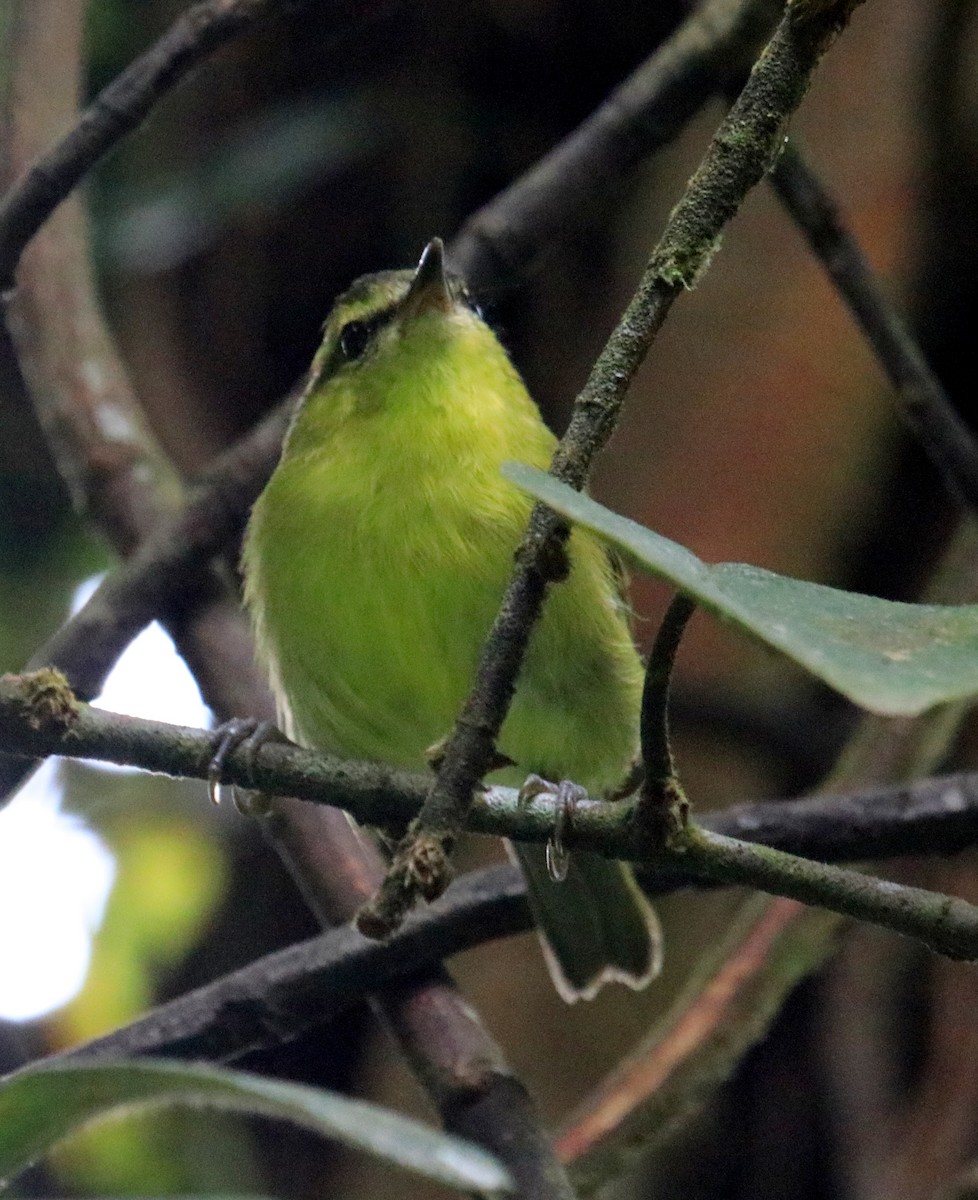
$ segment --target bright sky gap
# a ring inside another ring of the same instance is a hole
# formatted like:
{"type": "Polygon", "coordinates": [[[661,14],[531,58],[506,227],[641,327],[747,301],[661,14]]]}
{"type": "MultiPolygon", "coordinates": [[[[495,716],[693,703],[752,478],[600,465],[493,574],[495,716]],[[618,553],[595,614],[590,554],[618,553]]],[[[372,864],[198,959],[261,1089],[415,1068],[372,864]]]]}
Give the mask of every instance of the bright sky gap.
{"type": "MultiPolygon", "coordinates": [[[[115,875],[114,858],[98,836],[79,817],[61,811],[63,788],[62,773],[57,760],[48,760],[0,815],[0,910],[18,917],[0,923],[0,1019],[23,1021],[39,1018],[67,1003],[83,985],[91,956],[92,940],[100,925],[115,875]]],[[[109,710],[156,720],[206,727],[212,720],[193,679],[166,633],[155,622],[133,641],[109,677],[96,705],[109,710]]],[[[101,580],[93,577],[76,588],[71,612],[79,610],[101,580]]]]}

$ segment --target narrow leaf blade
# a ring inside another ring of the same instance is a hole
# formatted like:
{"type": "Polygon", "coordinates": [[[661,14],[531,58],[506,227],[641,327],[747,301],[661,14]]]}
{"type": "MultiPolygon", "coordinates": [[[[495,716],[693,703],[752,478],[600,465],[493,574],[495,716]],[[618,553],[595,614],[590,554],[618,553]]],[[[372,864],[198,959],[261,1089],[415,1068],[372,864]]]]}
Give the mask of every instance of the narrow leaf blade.
{"type": "Polygon", "coordinates": [[[312,1088],[208,1066],[147,1059],[118,1063],[68,1063],[30,1068],[0,1082],[0,1179],[5,1181],[32,1163],[68,1133],[100,1117],[127,1109],[163,1104],[181,1104],[222,1109],[288,1121],[455,1188],[490,1196],[513,1190],[506,1168],[480,1148],[374,1105],[312,1088]]]}

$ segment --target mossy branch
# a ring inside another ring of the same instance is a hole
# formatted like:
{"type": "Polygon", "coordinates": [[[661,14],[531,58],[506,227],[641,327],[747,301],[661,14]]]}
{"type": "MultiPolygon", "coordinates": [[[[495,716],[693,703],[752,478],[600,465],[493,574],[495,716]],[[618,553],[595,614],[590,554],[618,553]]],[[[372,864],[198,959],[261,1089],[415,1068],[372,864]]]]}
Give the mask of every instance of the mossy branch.
{"type": "MultiPolygon", "coordinates": [[[[666,843],[650,835],[636,815],[636,804],[586,800],[578,803],[566,844],[699,880],[745,885],[812,904],[913,937],[936,952],[954,958],[978,960],[978,906],[951,897],[883,881],[867,875],[743,841],[692,824],[666,843]]],[[[58,672],[46,671],[29,675],[0,677],[0,751],[41,756],[58,753],[138,766],[175,775],[206,778],[215,741],[208,732],[110,714],[78,702],[58,672]]],[[[362,821],[379,824],[416,813],[426,791],[425,779],[372,764],[341,763],[289,744],[268,743],[250,760],[246,749],[233,752],[227,759],[227,777],[240,785],[282,790],[320,803],[341,804],[362,821]]],[[[540,842],[553,835],[557,814],[553,796],[542,795],[528,804],[519,802],[515,790],[499,788],[480,795],[470,811],[469,826],[473,830],[540,842]]],[[[953,807],[960,809],[961,790],[955,790],[953,807]]]]}
{"type": "Polygon", "coordinates": [[[893,883],[836,866],[828,865],[692,827],[685,836],[683,850],[689,870],[725,884],[742,884],[772,894],[794,899],[883,927],[919,941],[934,952],[953,959],[975,961],[978,954],[978,906],[961,899],[915,887],[893,883]]]}
{"type": "MultiPolygon", "coordinates": [[[[801,102],[818,62],[861,0],[824,0],[790,4],[673,212],[630,303],[599,356],[573,408],[568,428],[553,457],[552,475],[578,489],[586,484],[595,456],[606,445],[618,421],[628,388],[679,294],[693,286],[709,264],[723,230],[750,191],[773,165],[782,147],[787,121],[801,102]]],[[[465,823],[478,783],[492,765],[496,740],[506,718],[533,628],[542,611],[549,585],[558,581],[551,568],[568,535],[565,521],[538,503],[517,556],[517,564],[484,647],[471,690],[447,742],[438,778],[420,813],[397,848],[382,888],[364,912],[364,923],[372,930],[394,930],[423,888],[428,897],[449,882],[448,853],[465,823]]]]}

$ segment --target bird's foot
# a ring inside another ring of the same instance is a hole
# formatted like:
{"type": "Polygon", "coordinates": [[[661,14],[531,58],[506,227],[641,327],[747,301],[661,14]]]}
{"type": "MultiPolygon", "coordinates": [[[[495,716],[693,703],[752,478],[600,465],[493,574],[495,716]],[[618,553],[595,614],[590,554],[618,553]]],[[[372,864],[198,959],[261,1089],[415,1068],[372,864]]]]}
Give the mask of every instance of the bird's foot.
{"type": "Polygon", "coordinates": [[[553,832],[546,845],[546,863],[549,876],[557,884],[567,879],[570,863],[570,853],[565,849],[564,840],[572,819],[573,809],[580,800],[587,798],[587,790],[569,779],[554,783],[532,773],[524,782],[518,793],[518,802],[524,805],[537,796],[544,794],[554,795],[556,812],[553,832]]]}
{"type": "MultiPolygon", "coordinates": [[[[215,729],[213,735],[214,752],[209,764],[206,778],[209,797],[214,804],[220,804],[222,781],[225,764],[229,755],[240,747],[244,746],[244,763],[250,782],[254,779],[255,758],[259,750],[270,741],[289,741],[273,722],[268,720],[259,721],[253,718],[232,718],[215,729]]],[[[232,801],[236,809],[244,815],[259,816],[267,813],[268,797],[257,791],[245,794],[232,782],[231,787],[232,801]]]]}

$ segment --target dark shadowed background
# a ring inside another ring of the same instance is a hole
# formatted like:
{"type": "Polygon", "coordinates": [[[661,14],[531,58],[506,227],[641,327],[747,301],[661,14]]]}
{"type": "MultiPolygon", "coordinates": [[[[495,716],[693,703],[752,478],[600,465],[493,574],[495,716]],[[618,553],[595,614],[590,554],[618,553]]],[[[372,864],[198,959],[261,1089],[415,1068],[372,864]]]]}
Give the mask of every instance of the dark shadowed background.
{"type": "MultiPolygon", "coordinates": [[[[379,2],[354,24],[341,3],[315,6],[236,41],[213,58],[96,171],[86,190],[95,265],[112,328],[157,438],[189,477],[276,403],[309,363],[333,297],[362,272],[413,263],[430,236],[452,237],[466,216],[535,161],[653,49],[685,13],[685,4],[556,0],[379,2]]],[[[706,278],[677,307],[632,390],[623,424],[601,461],[594,490],[600,499],[712,560],[733,560],[903,600],[915,597],[948,531],[954,511],[898,422],[881,371],[771,191],[761,186],[732,224],[706,278]]],[[[880,934],[858,931],[830,967],[795,993],[764,1043],[632,1194],[691,1200],[927,1196],[978,1149],[978,975],[880,934]],[[891,1105],[913,1083],[919,1101],[895,1123],[891,1105]]],[[[978,262],[977,16],[966,1],[878,0],[865,6],[823,65],[794,127],[969,423],[978,262]]],[[[24,1045],[56,1047],[119,1023],[149,1005],[315,929],[280,865],[233,811],[212,812],[201,788],[77,767],[62,769],[65,808],[86,820],[116,857],[116,876],[84,991],[47,1020],[9,1029],[11,1063],[24,1045]]],[[[716,101],[673,143],[593,207],[515,290],[487,299],[488,311],[549,422],[558,430],[723,110],[716,101]]],[[[804,790],[829,764],[851,714],[792,670],[701,615],[682,646],[676,704],[677,755],[692,798],[704,807],[804,790]]],[[[596,1003],[567,1008],[554,996],[529,936],[467,954],[452,967],[555,1125],[676,995],[702,948],[718,938],[740,898],[673,896],[662,906],[669,936],[664,980],[642,996],[606,991],[596,1003]]],[[[233,1178],[284,1197],[427,1196],[422,1186],[282,1129],[173,1116],[78,1141],[60,1158],[65,1187],[132,1195],[198,1189],[233,1178]]],[[[0,374],[0,669],[16,669],[65,616],[74,590],[112,557],[76,520],[31,413],[0,374]]],[[[414,1083],[364,1014],[355,1014],[260,1064],[425,1111],[414,1083]]],[[[87,37],[89,92],[102,87],[186,7],[171,0],[92,0],[87,37]]],[[[901,866],[901,877],[978,900],[973,860],[901,866]]],[[[640,638],[647,648],[666,593],[639,578],[632,583],[640,638]]],[[[955,761],[973,764],[978,746],[967,732],[955,761]]],[[[480,843],[467,850],[471,863],[496,853],[480,843]]]]}

